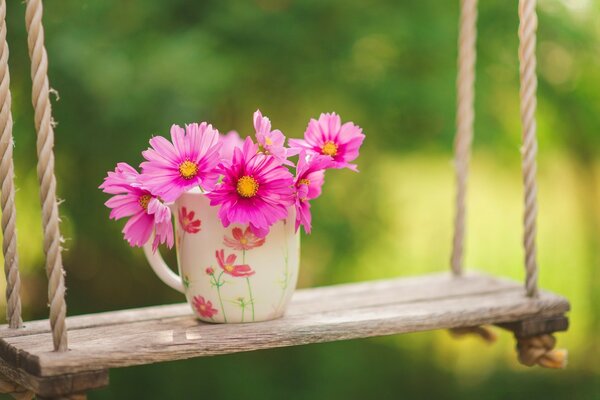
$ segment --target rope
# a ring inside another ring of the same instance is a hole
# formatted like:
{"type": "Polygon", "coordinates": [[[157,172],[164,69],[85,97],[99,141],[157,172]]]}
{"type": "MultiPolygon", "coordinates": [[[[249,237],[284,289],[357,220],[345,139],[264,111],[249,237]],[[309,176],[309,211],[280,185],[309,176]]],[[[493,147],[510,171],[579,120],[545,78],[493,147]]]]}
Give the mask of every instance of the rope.
{"type": "Polygon", "coordinates": [[[487,327],[481,326],[476,326],[472,327],[466,327],[454,328],[448,329],[451,335],[456,338],[460,338],[468,336],[475,336],[481,338],[485,342],[489,344],[493,344],[497,341],[497,337],[496,333],[487,327]]]}
{"type": "Polygon", "coordinates": [[[527,338],[517,338],[518,361],[527,366],[531,366],[538,365],[547,368],[565,368],[567,364],[567,350],[561,349],[554,349],[557,340],[550,334],[541,335],[527,338]]]}
{"type": "Polygon", "coordinates": [[[536,33],[537,25],[536,0],[519,0],[519,14],[520,22],[519,29],[520,95],[520,108],[522,127],[522,168],[524,187],[524,235],[523,240],[525,251],[526,285],[527,296],[534,297],[538,294],[537,281],[538,272],[536,254],[536,225],[537,207],[536,162],[537,145],[535,112],[537,103],[536,96],[537,83],[536,70],[536,33]]]}
{"type": "Polygon", "coordinates": [[[451,267],[454,275],[461,275],[464,261],[464,247],[466,211],[466,196],[468,176],[468,170],[473,134],[474,110],[474,93],[476,49],[477,0],[461,0],[460,10],[458,50],[457,101],[456,134],[454,143],[455,159],[455,168],[457,187],[453,242],[451,260],[451,267]]]}
{"type": "MultiPolygon", "coordinates": [[[[2,375],[0,375],[0,393],[4,394],[8,394],[15,399],[20,400],[30,400],[34,398],[34,393],[14,382],[2,375]]],[[[4,3],[4,1],[1,2],[4,3]]]]}
{"type": "Polygon", "coordinates": [[[14,187],[13,146],[10,83],[10,79],[8,63],[9,51],[6,39],[7,30],[6,25],[6,0],[0,0],[0,101],[2,105],[0,111],[0,152],[1,156],[0,165],[0,209],[2,210],[1,227],[3,234],[2,248],[4,257],[4,269],[6,277],[7,318],[10,328],[18,328],[22,327],[20,289],[20,277],[18,265],[16,222],[15,191],[14,187]]]}
{"type": "Polygon", "coordinates": [[[42,205],[42,215],[44,234],[44,249],[46,256],[46,272],[49,280],[48,289],[48,295],[50,307],[50,321],[52,330],[54,347],[55,351],[67,351],[67,332],[65,322],[66,311],[64,273],[62,265],[61,248],[61,238],[59,228],[58,204],[56,198],[56,182],[54,174],[54,156],[53,152],[54,140],[53,121],[51,115],[51,105],[49,97],[49,85],[47,73],[48,64],[46,50],[44,46],[44,31],[42,23],[43,6],[41,0],[27,0],[26,13],[26,25],[28,36],[28,44],[31,61],[31,74],[33,83],[32,98],[35,114],[35,125],[37,133],[37,150],[38,160],[37,171],[40,184],[40,194],[42,205]]]}

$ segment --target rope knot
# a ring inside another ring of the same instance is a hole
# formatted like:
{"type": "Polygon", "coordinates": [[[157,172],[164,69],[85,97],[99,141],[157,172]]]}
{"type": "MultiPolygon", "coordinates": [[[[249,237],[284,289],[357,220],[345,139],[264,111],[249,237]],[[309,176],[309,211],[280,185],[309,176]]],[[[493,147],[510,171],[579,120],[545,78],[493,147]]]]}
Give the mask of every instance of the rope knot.
{"type": "Polygon", "coordinates": [[[9,379],[4,375],[0,375],[0,393],[9,395],[13,398],[19,400],[30,400],[34,398],[34,393],[13,381],[9,379]]]}
{"type": "Polygon", "coordinates": [[[544,334],[536,336],[523,338],[517,338],[517,348],[519,362],[527,366],[531,366],[538,365],[547,368],[552,368],[556,369],[565,368],[567,364],[568,353],[566,349],[554,349],[556,342],[555,336],[548,334],[544,334]]]}

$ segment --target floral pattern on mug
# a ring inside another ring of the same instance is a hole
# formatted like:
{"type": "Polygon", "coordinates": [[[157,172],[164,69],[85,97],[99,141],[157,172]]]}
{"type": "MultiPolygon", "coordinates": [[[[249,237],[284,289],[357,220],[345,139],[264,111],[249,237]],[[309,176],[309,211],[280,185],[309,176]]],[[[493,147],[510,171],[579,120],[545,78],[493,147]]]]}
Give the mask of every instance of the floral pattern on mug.
{"type": "Polygon", "coordinates": [[[224,236],[224,244],[228,247],[239,251],[246,250],[250,250],[262,246],[265,242],[265,238],[259,238],[252,232],[249,226],[243,231],[238,227],[232,229],[232,237],[224,236]]]}
{"type": "Polygon", "coordinates": [[[189,213],[186,207],[183,207],[178,210],[178,220],[181,227],[185,232],[193,234],[198,233],[201,229],[201,219],[194,219],[196,213],[190,209],[189,213]]]}
{"type": "Polygon", "coordinates": [[[224,250],[222,249],[216,251],[216,258],[219,265],[224,272],[234,277],[249,277],[255,273],[249,265],[245,264],[235,264],[237,257],[235,254],[229,254],[225,259],[224,250]]]}
{"type": "Polygon", "coordinates": [[[193,299],[193,303],[194,307],[199,314],[203,317],[212,319],[214,315],[218,314],[218,310],[213,308],[212,302],[207,300],[202,296],[195,296],[193,299]]]}

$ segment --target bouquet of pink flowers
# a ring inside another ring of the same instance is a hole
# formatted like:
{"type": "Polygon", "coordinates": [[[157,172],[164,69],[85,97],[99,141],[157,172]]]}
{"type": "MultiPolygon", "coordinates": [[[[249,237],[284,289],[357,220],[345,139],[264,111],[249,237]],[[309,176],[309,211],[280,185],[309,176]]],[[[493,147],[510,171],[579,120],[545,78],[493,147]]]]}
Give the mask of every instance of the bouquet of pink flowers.
{"type": "Polygon", "coordinates": [[[131,246],[143,246],[154,233],[153,250],[163,243],[172,248],[174,239],[170,208],[166,206],[188,190],[198,187],[210,200],[210,206],[219,207],[218,215],[225,228],[233,223],[246,224],[257,238],[265,237],[274,223],[288,217],[289,210],[294,206],[296,213],[296,232],[302,224],[307,234],[311,229],[310,202],[321,194],[325,170],[347,168],[357,172],[356,164],[350,164],[358,157],[360,148],[365,137],[361,128],[351,122],[343,123],[336,113],[321,114],[318,120],[311,119],[304,134],[304,139],[290,139],[286,148],[286,138],[280,130],[272,130],[270,119],[257,110],[254,114],[255,143],[250,136],[243,140],[234,130],[223,136],[212,125],[205,122],[188,124],[183,128],[177,125],[171,127],[171,141],[161,136],[152,137],[149,142],[151,147],[141,153],[146,160],[140,164],[141,173],[126,163],[118,163],[114,171],[110,171],[100,187],[105,193],[113,195],[105,204],[111,209],[110,219],[129,218],[123,229],[124,237],[131,246]],[[298,156],[296,164],[289,158],[298,156]]]}

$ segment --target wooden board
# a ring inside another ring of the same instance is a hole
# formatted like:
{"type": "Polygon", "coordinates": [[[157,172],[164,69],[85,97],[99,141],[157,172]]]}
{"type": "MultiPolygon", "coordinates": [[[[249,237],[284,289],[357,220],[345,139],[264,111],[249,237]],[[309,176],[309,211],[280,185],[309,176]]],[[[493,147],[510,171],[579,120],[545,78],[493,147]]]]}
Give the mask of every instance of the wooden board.
{"type": "Polygon", "coordinates": [[[53,398],[103,387],[108,385],[109,381],[108,370],[91,371],[74,374],[66,374],[57,376],[45,377],[37,377],[19,369],[15,369],[0,359],[0,374],[5,377],[14,382],[18,382],[20,385],[37,394],[37,398],[44,397],[53,398]]]}
{"type": "Polygon", "coordinates": [[[285,316],[277,320],[259,323],[219,325],[203,323],[194,318],[187,303],[72,317],[68,318],[69,338],[69,351],[64,353],[52,352],[52,342],[47,321],[28,322],[25,328],[17,331],[4,326],[0,327],[0,357],[9,365],[36,376],[44,377],[198,357],[312,343],[458,327],[515,322],[529,319],[561,316],[570,309],[567,300],[560,296],[542,291],[536,300],[525,297],[522,284],[481,274],[471,274],[455,279],[448,274],[435,274],[425,276],[297,290],[285,316]]]}

